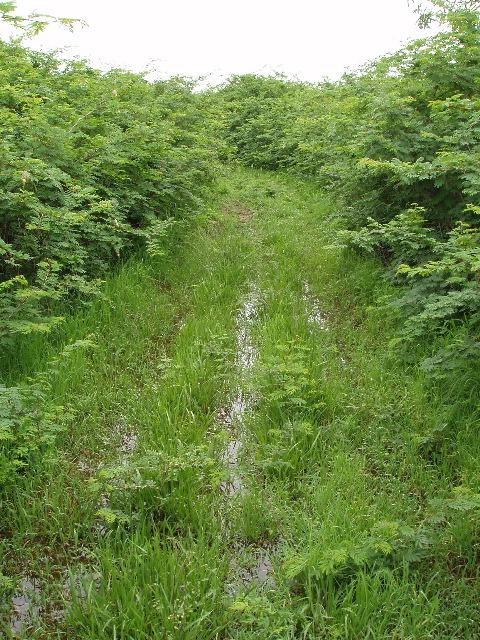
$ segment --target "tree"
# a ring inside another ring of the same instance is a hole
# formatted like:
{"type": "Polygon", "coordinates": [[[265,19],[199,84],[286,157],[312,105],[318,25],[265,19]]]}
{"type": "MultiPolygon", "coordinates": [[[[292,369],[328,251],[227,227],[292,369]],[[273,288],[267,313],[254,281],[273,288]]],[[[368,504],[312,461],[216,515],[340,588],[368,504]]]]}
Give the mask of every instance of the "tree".
{"type": "Polygon", "coordinates": [[[414,5],[415,11],[419,16],[418,22],[421,28],[426,28],[435,22],[442,23],[449,22],[452,15],[461,13],[478,14],[480,11],[480,0],[426,0],[419,2],[416,0],[409,0],[409,4],[414,5]]]}
{"type": "Polygon", "coordinates": [[[16,2],[0,2],[0,20],[12,26],[20,32],[20,39],[37,35],[43,31],[49,24],[61,24],[71,30],[78,24],[86,24],[81,20],[73,18],[56,17],[49,15],[35,12],[27,16],[21,16],[16,14],[16,2]]]}

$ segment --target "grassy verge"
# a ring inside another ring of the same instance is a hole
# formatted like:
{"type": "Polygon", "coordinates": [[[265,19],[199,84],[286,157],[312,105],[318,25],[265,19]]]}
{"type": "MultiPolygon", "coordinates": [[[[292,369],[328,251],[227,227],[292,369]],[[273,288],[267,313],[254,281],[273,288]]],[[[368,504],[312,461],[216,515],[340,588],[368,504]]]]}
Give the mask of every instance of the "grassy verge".
{"type": "Polygon", "coordinates": [[[480,627],[477,603],[480,592],[478,577],[478,502],[472,492],[479,462],[471,454],[478,446],[471,434],[477,418],[461,396],[455,402],[432,385],[419,368],[393,356],[387,345],[395,331],[394,320],[379,309],[375,302],[390,291],[377,266],[331,248],[333,224],[328,215],[332,208],[311,186],[283,176],[244,172],[235,184],[238,199],[258,211],[256,222],[258,286],[265,298],[256,338],[260,356],[255,379],[257,404],[249,423],[250,441],[245,463],[250,465],[250,489],[239,509],[245,539],[259,543],[269,539],[274,545],[275,586],[240,595],[236,607],[238,618],[229,631],[234,638],[476,638],[480,627]],[[454,492],[462,484],[463,492],[454,492]]]}
{"type": "MultiPolygon", "coordinates": [[[[62,332],[65,342],[94,334],[95,348],[89,353],[77,353],[62,367],[50,390],[56,402],[70,407],[76,417],[58,443],[6,493],[2,502],[2,556],[5,575],[14,579],[5,583],[4,630],[10,635],[11,597],[16,593],[22,619],[15,624],[20,637],[37,638],[69,637],[92,638],[213,637],[221,624],[223,583],[226,565],[217,507],[222,470],[218,455],[222,436],[215,433],[215,414],[232,374],[235,341],[234,322],[236,305],[246,277],[244,257],[249,245],[237,218],[214,212],[205,223],[193,225],[179,249],[162,260],[137,260],[125,266],[105,287],[105,298],[84,314],[69,318],[62,332]]],[[[30,353],[30,363],[43,360],[30,353]]]]}
{"type": "MultiPolygon", "coordinates": [[[[392,353],[388,346],[396,323],[375,304],[390,291],[377,266],[332,248],[332,207],[313,186],[288,177],[234,169],[225,178],[224,200],[229,204],[192,229],[178,251],[160,261],[132,261],[107,283],[105,300],[67,321],[64,336],[75,340],[95,333],[95,350],[74,353],[54,377],[51,392],[59,403],[75,410],[75,420],[33,472],[26,472],[2,499],[2,553],[6,577],[20,577],[33,589],[33,616],[23,623],[24,638],[224,640],[404,639],[479,638],[478,501],[473,491],[479,470],[473,399],[433,384],[415,364],[392,353]],[[238,438],[240,490],[227,500],[221,489],[226,474],[224,455],[227,439],[238,438]],[[237,397],[243,402],[240,429],[229,435],[220,415],[238,413],[237,397]],[[244,308],[254,287],[256,312],[244,308]],[[249,327],[238,327],[239,308],[249,327]],[[243,585],[231,576],[252,575],[243,585]],[[239,372],[239,357],[252,361],[239,372]],[[259,580],[259,557],[267,579],[259,580]]],[[[20,586],[3,583],[7,605],[20,586]]],[[[49,357],[31,355],[29,367],[49,357]]]]}

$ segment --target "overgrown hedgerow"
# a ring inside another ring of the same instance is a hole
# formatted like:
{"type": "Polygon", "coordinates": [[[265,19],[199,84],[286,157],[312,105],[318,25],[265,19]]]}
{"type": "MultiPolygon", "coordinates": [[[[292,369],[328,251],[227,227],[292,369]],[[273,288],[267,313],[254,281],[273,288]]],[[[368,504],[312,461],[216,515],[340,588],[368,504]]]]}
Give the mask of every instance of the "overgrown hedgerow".
{"type": "Polygon", "coordinates": [[[0,158],[2,166],[0,181],[0,346],[8,345],[17,335],[47,330],[56,322],[55,303],[60,299],[86,298],[95,293],[102,278],[111,264],[145,241],[154,247],[156,238],[164,233],[166,220],[187,216],[197,208],[214,175],[214,147],[206,137],[205,118],[188,83],[178,79],[151,83],[141,75],[119,70],[103,73],[80,61],[66,62],[55,56],[31,51],[17,42],[0,42],[0,158]]]}
{"type": "MultiPolygon", "coordinates": [[[[142,75],[120,70],[100,71],[81,61],[66,61],[54,54],[38,53],[26,47],[22,39],[0,42],[0,289],[0,367],[16,357],[18,342],[32,340],[32,334],[48,332],[63,320],[61,316],[73,304],[85,304],[101,292],[101,283],[112,266],[142,245],[153,256],[162,250],[167,227],[199,210],[216,172],[216,147],[208,133],[208,117],[190,83],[180,79],[150,82],[142,75]]],[[[0,485],[14,477],[13,470],[22,469],[36,452],[53,439],[69,412],[48,404],[48,380],[41,378],[15,387],[0,386],[0,485]]],[[[16,17],[14,2],[0,3],[0,18],[29,33],[40,31],[49,19],[16,17]]]]}
{"type": "Polygon", "coordinates": [[[451,350],[452,357],[437,360],[449,365],[465,363],[464,353],[477,349],[480,323],[478,220],[480,201],[480,3],[433,0],[434,10],[421,15],[424,23],[437,19],[443,27],[438,35],[411,43],[397,53],[385,57],[336,82],[308,85],[278,77],[238,76],[212,96],[224,118],[224,134],[233,156],[250,166],[272,169],[284,169],[312,178],[334,193],[342,208],[343,242],[357,250],[378,255],[402,284],[413,285],[414,293],[399,296],[409,304],[401,304],[406,322],[405,334],[418,336],[463,324],[465,341],[461,340],[451,350]]]}

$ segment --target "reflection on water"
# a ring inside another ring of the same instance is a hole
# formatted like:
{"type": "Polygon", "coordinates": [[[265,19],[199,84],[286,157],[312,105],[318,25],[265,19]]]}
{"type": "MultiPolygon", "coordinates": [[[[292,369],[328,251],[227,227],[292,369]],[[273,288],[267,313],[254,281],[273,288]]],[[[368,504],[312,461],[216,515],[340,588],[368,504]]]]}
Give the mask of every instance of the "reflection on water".
{"type": "Polygon", "coordinates": [[[40,584],[33,578],[25,577],[20,580],[17,590],[12,600],[12,612],[10,624],[12,632],[16,635],[20,634],[38,615],[40,611],[39,601],[41,593],[40,584]]]}
{"type": "Polygon", "coordinates": [[[328,323],[326,315],[322,312],[320,300],[312,295],[309,284],[305,281],[303,284],[303,292],[302,297],[305,304],[306,313],[309,324],[316,325],[323,330],[328,330],[328,323]]]}

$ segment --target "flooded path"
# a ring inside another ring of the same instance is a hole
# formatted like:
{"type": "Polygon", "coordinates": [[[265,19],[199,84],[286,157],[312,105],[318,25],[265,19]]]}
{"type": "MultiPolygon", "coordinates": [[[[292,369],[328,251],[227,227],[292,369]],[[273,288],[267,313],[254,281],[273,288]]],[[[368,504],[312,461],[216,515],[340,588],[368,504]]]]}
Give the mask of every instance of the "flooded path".
{"type": "Polygon", "coordinates": [[[323,241],[315,219],[308,212],[318,205],[316,196],[281,183],[274,190],[270,173],[261,179],[241,173],[227,185],[224,204],[198,226],[166,270],[165,283],[152,272],[136,286],[149,292],[140,309],[136,298],[118,297],[119,330],[108,314],[103,347],[74,388],[72,403],[78,415],[66,455],[60,450],[47,482],[19,499],[24,515],[12,524],[12,531],[26,530],[10,540],[8,575],[16,571],[4,608],[4,637],[25,640],[120,640],[166,638],[173,640],[271,640],[341,636],[343,619],[353,603],[344,601],[335,583],[324,580],[323,570],[343,572],[343,541],[370,536],[370,523],[394,517],[371,503],[377,489],[355,448],[356,393],[364,378],[356,378],[351,350],[357,336],[345,337],[341,331],[333,280],[321,257],[323,241]],[[67,550],[51,571],[48,552],[60,548],[67,550]],[[25,550],[33,540],[36,547],[25,561],[25,550]],[[116,348],[120,330],[128,337],[116,348]],[[107,482],[113,464],[115,482],[107,482]],[[337,602],[343,615],[337,624],[337,602]]]}
{"type": "MultiPolygon", "coordinates": [[[[249,375],[256,362],[258,355],[251,333],[252,327],[257,319],[261,296],[256,285],[252,284],[248,293],[245,297],[236,319],[237,342],[236,363],[238,382],[233,398],[228,406],[219,412],[219,422],[228,434],[228,440],[222,455],[222,462],[226,465],[228,477],[220,486],[225,499],[224,509],[227,513],[232,501],[244,494],[247,489],[248,478],[244,476],[241,460],[246,434],[245,420],[254,403],[254,393],[249,379],[249,375]]],[[[240,541],[235,541],[236,532],[232,530],[232,526],[225,513],[225,527],[229,536],[234,540],[231,546],[230,572],[227,579],[226,594],[234,596],[241,591],[255,585],[261,585],[269,579],[273,569],[268,548],[257,545],[247,545],[240,541]],[[240,559],[246,555],[250,558],[248,567],[242,566],[240,559]]]]}
{"type": "Polygon", "coordinates": [[[244,488],[244,482],[239,467],[241,452],[245,426],[244,421],[246,413],[250,410],[253,400],[252,392],[248,390],[247,374],[251,371],[257,357],[257,352],[251,337],[251,327],[256,318],[259,304],[259,293],[256,287],[252,285],[237,315],[236,322],[237,339],[236,366],[238,381],[233,398],[228,406],[219,410],[219,421],[228,433],[229,439],[222,455],[222,460],[227,466],[229,477],[222,485],[221,489],[225,496],[231,498],[242,492],[244,488]]]}

